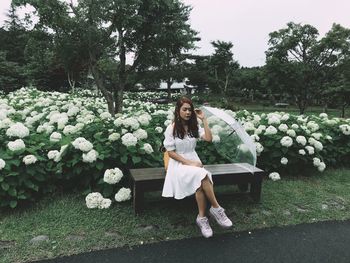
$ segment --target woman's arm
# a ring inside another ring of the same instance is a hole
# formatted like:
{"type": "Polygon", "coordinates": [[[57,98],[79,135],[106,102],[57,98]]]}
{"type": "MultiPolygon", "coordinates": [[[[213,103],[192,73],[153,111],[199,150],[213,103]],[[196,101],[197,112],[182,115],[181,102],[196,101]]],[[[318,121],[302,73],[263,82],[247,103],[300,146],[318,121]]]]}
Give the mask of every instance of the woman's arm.
{"type": "Polygon", "coordinates": [[[199,167],[203,167],[202,163],[201,162],[188,160],[184,158],[180,155],[178,154],[174,151],[168,151],[169,157],[183,164],[184,165],[195,166],[199,167]]]}
{"type": "Polygon", "coordinates": [[[212,142],[212,134],[210,129],[206,118],[204,117],[202,120],[204,127],[205,135],[204,133],[203,140],[204,140],[208,142],[212,142]]]}

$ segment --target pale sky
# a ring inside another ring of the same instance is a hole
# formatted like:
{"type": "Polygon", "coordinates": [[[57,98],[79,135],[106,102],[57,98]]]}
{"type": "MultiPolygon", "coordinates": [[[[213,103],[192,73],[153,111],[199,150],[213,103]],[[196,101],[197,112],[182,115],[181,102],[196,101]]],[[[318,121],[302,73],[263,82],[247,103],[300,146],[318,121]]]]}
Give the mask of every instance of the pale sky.
{"type": "MultiPolygon", "coordinates": [[[[193,53],[204,55],[212,54],[214,50],[211,46],[210,41],[216,40],[231,41],[234,45],[233,49],[234,57],[242,66],[250,67],[255,66],[262,66],[265,62],[265,52],[267,49],[268,34],[273,31],[285,28],[287,23],[291,21],[296,23],[309,24],[317,28],[321,37],[330,30],[333,23],[338,23],[345,27],[350,28],[350,0],[295,0],[291,1],[283,0],[215,0],[215,4],[213,0],[183,0],[185,4],[192,6],[191,19],[192,28],[198,31],[202,40],[196,45],[200,48],[193,53]]],[[[9,8],[11,0],[0,0],[0,26],[2,26],[6,11],[9,8]]]]}

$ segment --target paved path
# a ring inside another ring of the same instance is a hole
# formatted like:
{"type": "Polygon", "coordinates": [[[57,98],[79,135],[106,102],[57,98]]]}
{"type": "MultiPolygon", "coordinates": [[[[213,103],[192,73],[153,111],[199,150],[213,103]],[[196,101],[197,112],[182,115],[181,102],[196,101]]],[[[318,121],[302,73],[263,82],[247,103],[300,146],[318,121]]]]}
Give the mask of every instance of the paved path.
{"type": "Polygon", "coordinates": [[[39,261],[43,263],[65,262],[70,263],[134,263],[147,262],[154,263],[159,262],[163,263],[172,262],[190,263],[199,262],[204,263],[209,262],[218,263],[222,262],[267,263],[295,263],[299,262],[312,263],[350,263],[350,220],[348,221],[338,221],[324,222],[312,224],[305,224],[280,228],[272,228],[252,231],[250,235],[248,232],[240,232],[215,236],[209,239],[199,238],[194,238],[172,241],[168,241],[129,248],[119,248],[80,254],[69,257],[58,258],[53,260],[39,261]]]}

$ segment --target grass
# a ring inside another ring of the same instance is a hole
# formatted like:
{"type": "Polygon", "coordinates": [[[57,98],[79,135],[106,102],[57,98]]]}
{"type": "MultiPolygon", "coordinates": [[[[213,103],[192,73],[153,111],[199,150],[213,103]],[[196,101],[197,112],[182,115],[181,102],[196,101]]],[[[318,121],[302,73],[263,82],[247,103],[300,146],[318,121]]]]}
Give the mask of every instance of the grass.
{"type": "MultiPolygon", "coordinates": [[[[58,194],[40,201],[30,207],[13,211],[1,212],[0,219],[0,262],[23,262],[72,254],[107,248],[138,245],[166,240],[181,239],[200,235],[194,221],[196,214],[196,206],[193,198],[189,198],[179,201],[160,199],[160,191],[146,195],[146,210],[144,214],[134,217],[131,202],[115,204],[108,210],[90,210],[85,207],[84,197],[79,194],[58,194]],[[29,240],[38,235],[45,235],[49,236],[49,241],[36,245],[30,244],[29,240]],[[1,248],[2,244],[8,244],[7,248],[1,248]]],[[[221,186],[215,188],[218,198],[230,217],[234,219],[234,228],[230,230],[223,230],[213,224],[214,234],[241,231],[249,231],[260,228],[289,225],[327,220],[343,220],[350,219],[349,207],[350,201],[350,169],[343,169],[334,170],[330,169],[321,174],[299,178],[288,177],[276,182],[265,180],[263,184],[262,204],[254,204],[246,195],[238,194],[233,195],[228,193],[238,192],[236,187],[221,186]]]]}
{"type": "MultiPolygon", "coordinates": [[[[228,98],[229,104],[224,108],[229,108],[235,111],[244,110],[251,112],[262,113],[266,113],[278,111],[281,111],[297,115],[301,114],[299,108],[295,105],[290,105],[285,108],[277,107],[270,103],[271,105],[266,106],[259,102],[253,102],[255,103],[250,102],[244,103],[235,101],[234,98],[228,98]]],[[[320,106],[308,106],[305,112],[305,115],[314,115],[318,116],[319,114],[324,112],[324,107],[320,106]]],[[[206,101],[209,101],[210,105],[215,106],[221,106],[222,97],[213,95],[206,101]]],[[[337,108],[327,108],[327,114],[331,117],[341,117],[341,109],[337,108]]],[[[345,118],[350,118],[350,112],[349,108],[345,108],[345,118]]]]}

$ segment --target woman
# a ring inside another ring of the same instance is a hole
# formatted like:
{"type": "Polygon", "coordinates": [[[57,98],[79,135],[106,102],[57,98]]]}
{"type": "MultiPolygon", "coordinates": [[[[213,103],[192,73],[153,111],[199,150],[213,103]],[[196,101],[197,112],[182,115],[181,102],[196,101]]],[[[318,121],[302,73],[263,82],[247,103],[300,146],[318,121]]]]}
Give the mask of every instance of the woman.
{"type": "Polygon", "coordinates": [[[202,139],[208,142],[212,142],[212,135],[206,118],[204,114],[201,110],[194,110],[192,101],[189,98],[183,97],[177,101],[175,111],[174,122],[168,126],[165,132],[164,146],[168,152],[169,156],[169,160],[166,177],[163,188],[162,196],[167,197],[172,197],[179,199],[195,194],[196,200],[198,207],[198,214],[196,222],[200,229],[203,236],[207,238],[212,236],[213,232],[209,224],[206,214],[207,200],[211,203],[211,207],[209,210],[210,215],[214,217],[220,226],[227,228],[232,226],[232,222],[226,215],[223,208],[219,204],[214,194],[212,176],[210,172],[203,168],[203,165],[198,156],[195,150],[197,139],[202,139]],[[198,126],[197,117],[203,122],[204,129],[198,126]]]}

